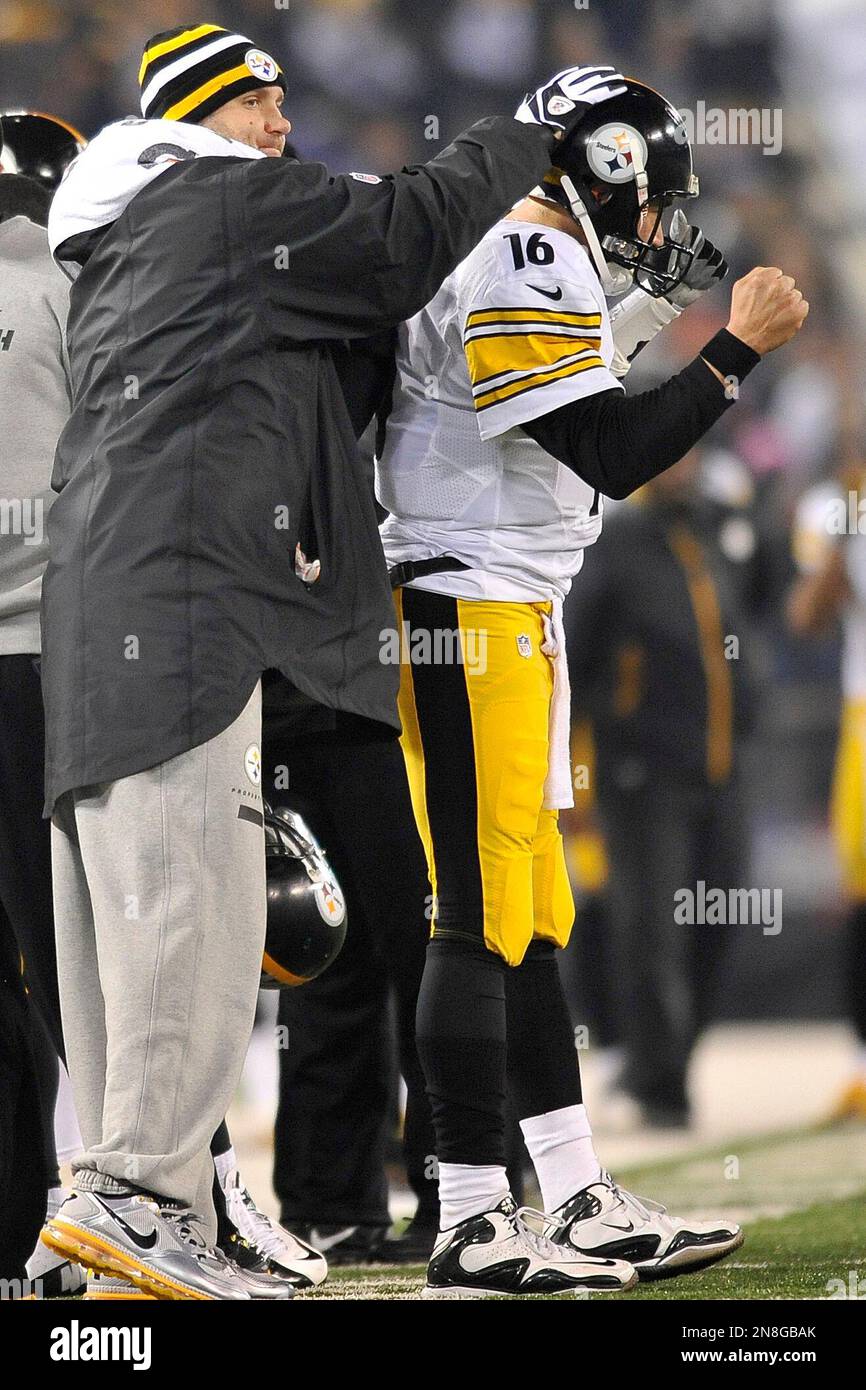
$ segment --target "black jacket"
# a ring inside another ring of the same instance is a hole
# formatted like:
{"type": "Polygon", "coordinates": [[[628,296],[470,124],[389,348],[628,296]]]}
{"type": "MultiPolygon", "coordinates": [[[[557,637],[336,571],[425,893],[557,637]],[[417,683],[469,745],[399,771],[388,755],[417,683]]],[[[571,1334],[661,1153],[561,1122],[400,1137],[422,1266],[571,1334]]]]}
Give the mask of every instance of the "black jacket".
{"type": "Polygon", "coordinates": [[[372,183],[328,174],[321,164],[205,157],[178,163],[145,187],[95,244],[72,291],[68,332],[75,408],[58,444],[53,484],[60,494],[51,511],[51,556],[43,585],[43,678],[47,720],[46,815],[64,790],[128,776],[208,740],[238,717],[263,669],[276,668],[315,702],[397,725],[397,668],[379,661],[380,632],[395,620],[373,507],[334,363],[342,344],[392,326],[419,310],[495,221],[539,180],[549,164],[553,132],[503,117],[478,122],[431,162],[372,183]],[[295,575],[295,543],[321,561],[321,578],[308,587],[295,575]]]}

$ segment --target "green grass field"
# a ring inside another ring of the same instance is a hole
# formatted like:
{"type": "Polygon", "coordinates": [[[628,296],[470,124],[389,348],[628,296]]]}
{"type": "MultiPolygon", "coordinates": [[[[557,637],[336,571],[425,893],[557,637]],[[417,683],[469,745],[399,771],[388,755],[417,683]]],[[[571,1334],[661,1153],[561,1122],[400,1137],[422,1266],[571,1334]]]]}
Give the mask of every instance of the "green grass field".
{"type": "MultiPolygon", "coordinates": [[[[826,1299],[841,1289],[866,1297],[866,1133],[861,1125],[831,1130],[791,1132],[748,1141],[617,1174],[617,1179],[636,1193],[663,1201],[675,1212],[711,1216],[725,1211],[744,1223],[746,1243],[729,1259],[699,1274],[640,1285],[628,1294],[590,1296],[618,1300],[826,1299]]],[[[335,1269],[322,1289],[303,1297],[313,1299],[411,1300],[418,1297],[424,1271],[420,1266],[393,1271],[382,1267],[335,1269]]]]}

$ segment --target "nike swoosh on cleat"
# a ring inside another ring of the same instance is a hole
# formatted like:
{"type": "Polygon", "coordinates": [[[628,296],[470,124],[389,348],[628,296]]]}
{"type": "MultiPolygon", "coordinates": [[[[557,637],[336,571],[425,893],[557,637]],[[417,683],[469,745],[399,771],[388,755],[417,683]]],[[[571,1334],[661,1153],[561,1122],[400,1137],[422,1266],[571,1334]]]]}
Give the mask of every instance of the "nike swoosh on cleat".
{"type": "Polygon", "coordinates": [[[634,1225],[631,1221],[626,1225],[605,1221],[602,1224],[611,1229],[621,1231],[628,1233],[634,1230],[634,1225]]]}
{"type": "Polygon", "coordinates": [[[559,287],[554,291],[547,290],[529,283],[528,287],[554,301],[560,300],[563,296],[563,289],[559,287]]]}
{"type": "Polygon", "coordinates": [[[137,1232],[123,1220],[123,1218],[102,1201],[97,1193],[91,1191],[89,1195],[109,1214],[133,1242],[137,1246],[144,1250],[152,1249],[157,1243],[160,1234],[154,1230],[149,1235],[145,1236],[137,1232]]]}
{"type": "Polygon", "coordinates": [[[310,1233],[310,1244],[318,1251],[324,1251],[336,1246],[341,1240],[350,1238],[357,1230],[358,1226],[353,1226],[342,1229],[330,1236],[320,1234],[312,1227],[310,1233]]]}

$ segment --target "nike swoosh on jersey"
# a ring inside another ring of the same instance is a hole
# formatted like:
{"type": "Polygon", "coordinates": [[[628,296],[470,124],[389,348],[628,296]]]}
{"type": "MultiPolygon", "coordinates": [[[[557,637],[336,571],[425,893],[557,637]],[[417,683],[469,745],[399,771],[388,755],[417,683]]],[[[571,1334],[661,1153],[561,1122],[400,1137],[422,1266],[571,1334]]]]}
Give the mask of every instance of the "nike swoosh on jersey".
{"type": "Polygon", "coordinates": [[[137,1246],[144,1250],[152,1249],[157,1243],[160,1234],[155,1230],[146,1236],[139,1233],[126,1223],[121,1216],[105,1203],[101,1199],[94,1191],[89,1194],[107,1212],[108,1212],[127,1235],[137,1246]]]}
{"type": "Polygon", "coordinates": [[[561,287],[557,287],[555,291],[547,290],[528,283],[528,287],[554,301],[560,300],[563,296],[563,291],[561,287]]]}

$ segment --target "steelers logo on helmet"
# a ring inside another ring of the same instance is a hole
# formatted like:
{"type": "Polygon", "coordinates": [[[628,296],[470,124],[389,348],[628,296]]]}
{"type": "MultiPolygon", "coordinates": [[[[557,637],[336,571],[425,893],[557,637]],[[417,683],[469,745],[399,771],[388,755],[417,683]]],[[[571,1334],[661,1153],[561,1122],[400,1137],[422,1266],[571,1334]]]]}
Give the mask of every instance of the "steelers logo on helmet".
{"type": "Polygon", "coordinates": [[[274,809],[265,801],[264,818],[266,865],[267,912],[261,983],[263,988],[296,987],[316,978],[333,962],[344,944],[347,928],[346,901],[338,880],[324,852],[297,809],[284,804],[274,809]]]}
{"type": "Polygon", "coordinates": [[[259,49],[251,48],[245,53],[245,64],[254,77],[265,83],[275,83],[279,70],[277,64],[271,56],[259,49]]]}
{"type": "Polygon", "coordinates": [[[592,171],[607,183],[622,184],[632,181],[635,173],[632,154],[632,145],[637,149],[645,166],[647,158],[647,146],[641,133],[631,125],[609,123],[601,127],[590,136],[586,145],[587,160],[592,171]]]}
{"type": "Polygon", "coordinates": [[[258,744],[252,744],[247,747],[244,756],[244,766],[246,774],[250,782],[255,786],[259,786],[261,782],[261,754],[258,744]]]}
{"type": "Polygon", "coordinates": [[[316,905],[324,921],[339,927],[345,917],[345,904],[340,887],[336,880],[332,879],[315,885],[314,894],[316,905]]]}

